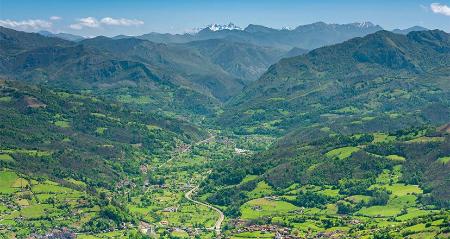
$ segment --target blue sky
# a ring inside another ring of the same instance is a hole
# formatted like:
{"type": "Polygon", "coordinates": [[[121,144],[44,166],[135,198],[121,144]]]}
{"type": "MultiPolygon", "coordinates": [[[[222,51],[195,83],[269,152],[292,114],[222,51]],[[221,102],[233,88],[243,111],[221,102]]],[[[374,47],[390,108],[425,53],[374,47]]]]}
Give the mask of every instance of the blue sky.
{"type": "Polygon", "coordinates": [[[277,28],[286,27],[293,27],[318,21],[323,21],[329,23],[344,23],[370,21],[387,29],[402,28],[419,25],[432,29],[440,29],[450,32],[450,0],[435,1],[419,0],[379,0],[375,1],[337,0],[308,1],[298,0],[221,0],[83,0],[0,0],[0,25],[27,31],[49,30],[55,32],[67,32],[87,36],[105,35],[110,36],[121,34],[136,35],[151,32],[160,32],[181,33],[213,23],[223,24],[232,22],[239,26],[244,27],[251,23],[277,28]]]}

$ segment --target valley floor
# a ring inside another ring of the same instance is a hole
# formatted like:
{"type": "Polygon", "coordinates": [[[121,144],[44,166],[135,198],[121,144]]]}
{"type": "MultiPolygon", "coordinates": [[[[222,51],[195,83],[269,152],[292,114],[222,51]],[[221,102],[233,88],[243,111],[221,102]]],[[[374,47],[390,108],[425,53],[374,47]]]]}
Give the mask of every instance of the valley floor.
{"type": "MultiPolygon", "coordinates": [[[[392,155],[388,157],[399,163],[390,170],[383,170],[368,189],[382,188],[390,193],[383,205],[368,206],[375,196],[355,193],[348,195],[334,185],[321,186],[293,184],[286,189],[278,190],[258,175],[248,175],[240,181],[240,185],[257,180],[254,188],[245,192],[247,200],[239,208],[238,218],[224,217],[225,206],[213,206],[206,201],[212,194],[198,187],[206,187],[205,179],[210,178],[216,162],[256,152],[239,148],[236,142],[227,137],[216,136],[192,145],[180,145],[169,160],[163,161],[156,160],[149,164],[141,167],[141,177],[127,180],[117,185],[115,191],[104,191],[103,197],[118,197],[126,199],[126,208],[138,221],[122,224],[118,229],[106,228],[96,233],[84,233],[83,224],[102,213],[96,198],[86,193],[86,185],[82,182],[72,179],[60,183],[46,179],[29,177],[5,168],[0,173],[0,189],[2,204],[0,208],[0,222],[3,238],[20,237],[35,232],[39,232],[39,228],[67,228],[72,232],[78,230],[77,238],[120,238],[140,233],[159,238],[262,238],[345,238],[349,236],[353,238],[367,238],[393,231],[406,238],[448,238],[450,232],[446,229],[450,220],[450,211],[423,205],[417,200],[424,194],[424,190],[417,185],[400,182],[402,163],[405,159],[400,156],[392,155]],[[321,203],[314,202],[309,206],[300,206],[298,194],[308,198],[309,193],[325,200],[321,203]]],[[[362,150],[363,146],[336,148],[326,154],[339,160],[344,160],[357,151],[362,150]]],[[[266,148],[273,140],[267,139],[263,143],[256,141],[260,148],[266,148]]],[[[2,150],[1,160],[10,160],[9,151],[2,150]]],[[[377,140],[388,140],[388,137],[377,136],[377,140]]],[[[259,136],[245,139],[250,142],[259,136]]]]}

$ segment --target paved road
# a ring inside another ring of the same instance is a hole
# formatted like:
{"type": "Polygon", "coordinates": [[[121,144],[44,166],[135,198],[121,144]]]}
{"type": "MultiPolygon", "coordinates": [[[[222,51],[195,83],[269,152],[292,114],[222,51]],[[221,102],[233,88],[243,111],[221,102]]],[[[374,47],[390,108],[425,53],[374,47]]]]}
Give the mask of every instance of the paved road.
{"type": "Polygon", "coordinates": [[[224,216],[223,212],[219,209],[209,204],[205,203],[192,199],[192,195],[197,189],[198,191],[199,186],[197,186],[193,188],[185,194],[185,198],[190,201],[196,204],[202,205],[211,209],[215,211],[219,214],[219,217],[214,226],[214,227],[208,229],[212,229],[215,230],[216,234],[216,235],[220,235],[221,231],[221,227],[222,223],[224,220],[224,216]]]}
{"type": "MultiPolygon", "coordinates": [[[[215,231],[217,236],[221,234],[221,227],[222,223],[224,220],[224,216],[223,212],[219,209],[209,204],[192,199],[192,195],[195,191],[199,189],[199,185],[197,185],[197,186],[193,188],[185,194],[185,198],[193,203],[205,206],[215,211],[219,214],[219,217],[214,226],[214,227],[208,229],[216,230],[215,231]]],[[[203,143],[207,143],[214,139],[215,135],[210,134],[210,136],[206,139],[195,143],[194,145],[198,145],[203,143]]],[[[208,175],[212,172],[210,171],[206,174],[208,175]]]]}

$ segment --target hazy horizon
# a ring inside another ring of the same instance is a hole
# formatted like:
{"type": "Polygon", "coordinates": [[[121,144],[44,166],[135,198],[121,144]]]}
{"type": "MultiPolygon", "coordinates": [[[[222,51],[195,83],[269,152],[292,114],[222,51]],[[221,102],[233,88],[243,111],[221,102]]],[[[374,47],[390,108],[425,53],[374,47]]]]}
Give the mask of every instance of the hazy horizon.
{"type": "MultiPolygon", "coordinates": [[[[40,30],[30,31],[20,29],[16,29],[16,30],[27,32],[32,32],[36,33],[43,32],[41,33],[48,32],[54,34],[63,33],[76,35],[81,36],[88,38],[103,36],[110,37],[118,36],[122,35],[127,36],[137,36],[145,34],[155,33],[160,34],[171,34],[175,35],[180,34],[180,35],[185,34],[197,34],[200,30],[205,29],[215,24],[223,26],[230,24],[235,24],[232,22],[228,23],[213,23],[199,27],[195,27],[189,30],[182,32],[161,32],[155,31],[147,32],[140,34],[132,34],[122,33],[115,35],[83,35],[71,32],[63,31],[55,31],[44,29],[40,30]]],[[[297,27],[309,25],[318,23],[322,22],[331,25],[335,24],[339,25],[354,24],[372,23],[376,26],[377,25],[381,27],[385,30],[391,31],[394,30],[404,30],[409,28],[418,27],[422,27],[426,28],[426,27],[419,25],[413,25],[408,27],[400,28],[401,27],[393,28],[387,28],[373,22],[368,21],[362,22],[355,22],[341,23],[318,21],[314,21],[316,22],[307,23],[295,26],[289,27],[280,27],[278,28],[260,24],[252,23],[248,24],[244,26],[235,25],[243,30],[250,25],[258,25],[268,27],[274,29],[281,30],[285,29],[289,30],[293,30],[297,27]]],[[[436,28],[436,29],[445,31],[446,30],[436,28]]],[[[430,30],[436,30],[432,28],[428,28],[430,30]]],[[[14,29],[16,28],[12,28],[10,29],[14,29]]]]}
{"type": "Polygon", "coordinates": [[[275,2],[265,0],[261,1],[203,1],[199,0],[183,1],[178,0],[168,1],[100,1],[90,2],[85,0],[60,2],[51,0],[35,1],[27,0],[9,1],[1,0],[0,5],[0,26],[31,32],[46,31],[57,33],[61,32],[90,37],[94,36],[139,35],[153,32],[179,34],[190,32],[194,29],[203,28],[211,24],[227,24],[231,22],[243,28],[250,24],[261,25],[277,29],[286,28],[292,28],[317,22],[344,24],[359,22],[371,22],[388,30],[408,28],[414,26],[420,26],[430,29],[439,29],[450,32],[450,2],[420,1],[416,0],[410,1],[401,0],[393,2],[385,1],[362,2],[347,0],[338,2],[328,1],[315,2],[282,0],[275,2]]]}

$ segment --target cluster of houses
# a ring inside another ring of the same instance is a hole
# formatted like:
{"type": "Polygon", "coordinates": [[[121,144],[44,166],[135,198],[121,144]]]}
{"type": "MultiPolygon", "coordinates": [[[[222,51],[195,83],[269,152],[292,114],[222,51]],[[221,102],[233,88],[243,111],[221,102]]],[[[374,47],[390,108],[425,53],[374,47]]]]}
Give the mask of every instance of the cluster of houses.
{"type": "Polygon", "coordinates": [[[341,238],[341,237],[344,232],[339,230],[335,230],[337,231],[324,232],[320,232],[316,234],[314,238],[318,238],[316,239],[323,238],[341,238]]]}
{"type": "Polygon", "coordinates": [[[124,188],[126,187],[133,188],[137,185],[135,183],[128,179],[124,179],[116,183],[115,188],[116,186],[116,189],[124,188]]]}
{"type": "Polygon", "coordinates": [[[61,229],[55,229],[48,233],[44,235],[32,235],[28,238],[31,239],[74,239],[76,238],[76,234],[72,232],[68,229],[67,228],[63,228],[61,229]]]}
{"type": "MultiPolygon", "coordinates": [[[[200,234],[203,231],[207,229],[201,228],[181,227],[169,227],[169,221],[163,221],[159,222],[159,223],[162,227],[166,228],[167,232],[171,233],[174,232],[185,232],[191,237],[193,237],[200,234]]],[[[155,236],[156,234],[156,228],[157,226],[144,222],[141,221],[139,226],[140,230],[143,234],[151,236],[155,236]]]]}
{"type": "Polygon", "coordinates": [[[196,236],[194,235],[199,235],[201,231],[201,229],[197,228],[193,228],[185,227],[181,228],[175,227],[174,228],[170,228],[169,227],[168,232],[185,232],[191,237],[196,236]]]}
{"type": "Polygon", "coordinates": [[[163,209],[162,212],[177,212],[179,208],[179,206],[171,206],[173,207],[168,207],[163,209]]]}
{"type": "Polygon", "coordinates": [[[248,225],[250,226],[246,226],[236,229],[233,233],[233,234],[237,234],[245,232],[254,232],[271,233],[275,233],[277,239],[284,239],[299,238],[291,235],[291,231],[290,229],[286,227],[282,227],[275,225],[248,225]]]}

